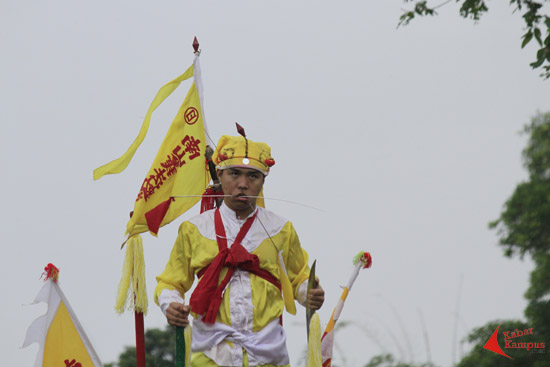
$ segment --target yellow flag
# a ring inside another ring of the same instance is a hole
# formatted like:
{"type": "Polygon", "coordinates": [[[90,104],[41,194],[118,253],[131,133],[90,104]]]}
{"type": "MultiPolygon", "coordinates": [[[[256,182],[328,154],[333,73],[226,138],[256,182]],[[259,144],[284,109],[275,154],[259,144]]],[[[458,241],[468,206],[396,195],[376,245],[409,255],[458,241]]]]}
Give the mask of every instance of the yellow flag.
{"type": "Polygon", "coordinates": [[[133,213],[127,225],[127,233],[130,237],[149,230],[153,235],[157,234],[160,227],[169,223],[198,202],[210,180],[210,176],[206,164],[204,154],[206,146],[206,127],[201,106],[201,98],[202,92],[199,57],[197,52],[194,63],[180,76],[160,88],[149,108],[138,135],[124,155],[94,170],[94,179],[96,180],[107,174],[121,173],[127,166],[147,133],[152,113],[184,80],[195,78],[183,103],[174,119],[153,163],[142,184],[136,199],[133,213]]]}
{"type": "Polygon", "coordinates": [[[157,107],[179,86],[181,82],[193,76],[193,65],[185,71],[186,72],[163,86],[158,92],[150,106],[141,127],[140,132],[126,152],[120,157],[94,170],[93,175],[94,180],[97,180],[107,174],[114,174],[122,172],[128,165],[136,151],[144,139],[148,130],[152,114],[157,107]]]}
{"type": "Polygon", "coordinates": [[[127,233],[131,236],[148,230],[155,236],[158,232],[159,228],[175,219],[198,202],[210,179],[209,173],[204,155],[206,144],[206,138],[202,112],[199,95],[195,80],[191,86],[185,99],[172,123],[151,167],[142,184],[136,199],[133,215],[127,225],[127,233]],[[175,199],[175,195],[180,197],[175,199]]]}
{"type": "Polygon", "coordinates": [[[103,366],[78,320],[57,283],[49,278],[35,299],[35,303],[44,302],[48,304],[48,312],[34,321],[27,331],[23,348],[35,342],[41,344],[34,367],[56,367],[60,366],[67,367],[99,367],[103,366]]]}

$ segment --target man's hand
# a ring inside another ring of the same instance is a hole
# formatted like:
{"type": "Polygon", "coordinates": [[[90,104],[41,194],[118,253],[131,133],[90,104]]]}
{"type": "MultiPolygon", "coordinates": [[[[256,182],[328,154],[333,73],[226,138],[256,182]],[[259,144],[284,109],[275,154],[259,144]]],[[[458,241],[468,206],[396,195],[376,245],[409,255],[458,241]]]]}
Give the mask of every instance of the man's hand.
{"type": "Polygon", "coordinates": [[[320,309],[324,302],[324,297],[325,293],[321,286],[316,282],[317,283],[315,287],[316,288],[311,288],[308,294],[307,301],[308,304],[311,309],[315,311],[319,309],[320,309]]]}
{"type": "Polygon", "coordinates": [[[188,305],[185,305],[181,303],[172,302],[166,310],[166,318],[169,324],[173,326],[185,327],[189,325],[189,321],[188,318],[190,309],[188,305]]]}

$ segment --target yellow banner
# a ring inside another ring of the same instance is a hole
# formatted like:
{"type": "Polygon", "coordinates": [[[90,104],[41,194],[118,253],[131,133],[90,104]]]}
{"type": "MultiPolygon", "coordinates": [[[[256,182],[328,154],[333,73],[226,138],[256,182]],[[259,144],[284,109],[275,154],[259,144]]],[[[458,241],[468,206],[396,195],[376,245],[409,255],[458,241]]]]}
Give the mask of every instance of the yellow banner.
{"type": "Polygon", "coordinates": [[[203,193],[210,179],[209,171],[206,165],[204,155],[206,144],[206,140],[199,95],[194,82],[172,123],[168,132],[146,177],[141,186],[136,200],[133,214],[127,225],[127,233],[131,236],[148,230],[155,236],[158,232],[159,228],[175,219],[198,202],[201,197],[172,198],[176,196],[197,196],[203,193]]]}
{"type": "Polygon", "coordinates": [[[43,361],[43,367],[56,367],[60,366],[75,367],[94,366],[92,359],[67,310],[63,302],[61,302],[55,315],[49,327],[48,333],[45,341],[43,361]]]}
{"type": "Polygon", "coordinates": [[[39,349],[34,366],[49,367],[99,367],[103,366],[77,318],[54,278],[50,277],[46,282],[35,299],[34,303],[45,302],[48,306],[47,313],[39,317],[29,326],[24,340],[23,347],[35,343],[39,343],[39,349]]]}
{"type": "Polygon", "coordinates": [[[97,180],[107,174],[114,174],[122,172],[128,165],[140,145],[144,139],[148,130],[152,114],[157,107],[179,86],[181,82],[192,77],[193,75],[193,64],[180,76],[161,87],[150,106],[141,127],[140,132],[126,152],[120,157],[94,170],[93,175],[94,180],[97,180]]]}

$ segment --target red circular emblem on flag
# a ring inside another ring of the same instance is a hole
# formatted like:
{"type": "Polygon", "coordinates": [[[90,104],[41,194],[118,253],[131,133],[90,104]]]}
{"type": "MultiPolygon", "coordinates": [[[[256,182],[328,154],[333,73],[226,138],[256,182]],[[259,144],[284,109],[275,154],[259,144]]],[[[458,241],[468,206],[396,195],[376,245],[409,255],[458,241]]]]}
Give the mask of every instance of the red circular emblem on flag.
{"type": "Polygon", "coordinates": [[[184,114],[185,122],[190,125],[192,125],[196,123],[198,119],[199,115],[199,114],[196,108],[192,107],[188,107],[190,108],[187,108],[184,114]]]}

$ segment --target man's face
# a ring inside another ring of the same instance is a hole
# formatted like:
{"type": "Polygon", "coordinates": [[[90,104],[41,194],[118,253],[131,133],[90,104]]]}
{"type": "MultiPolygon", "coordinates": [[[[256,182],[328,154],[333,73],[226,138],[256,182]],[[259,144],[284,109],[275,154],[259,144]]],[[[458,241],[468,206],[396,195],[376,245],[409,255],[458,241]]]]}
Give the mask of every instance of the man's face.
{"type": "Polygon", "coordinates": [[[240,218],[245,217],[252,212],[256,205],[256,200],[255,196],[258,196],[262,188],[264,181],[264,175],[258,171],[253,169],[236,167],[218,171],[218,173],[224,194],[229,196],[224,197],[225,204],[231,209],[235,211],[240,218]]]}

